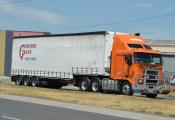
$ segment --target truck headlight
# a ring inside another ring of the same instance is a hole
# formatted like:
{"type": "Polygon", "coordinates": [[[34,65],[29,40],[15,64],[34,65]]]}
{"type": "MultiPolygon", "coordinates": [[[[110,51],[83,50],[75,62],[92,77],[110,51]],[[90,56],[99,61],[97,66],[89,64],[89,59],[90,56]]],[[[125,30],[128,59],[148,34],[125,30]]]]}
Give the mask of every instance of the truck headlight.
{"type": "Polygon", "coordinates": [[[148,76],[147,74],[146,79],[149,79],[149,75],[148,76]]]}
{"type": "Polygon", "coordinates": [[[144,80],[140,79],[138,80],[138,84],[144,84],[144,80]]]}

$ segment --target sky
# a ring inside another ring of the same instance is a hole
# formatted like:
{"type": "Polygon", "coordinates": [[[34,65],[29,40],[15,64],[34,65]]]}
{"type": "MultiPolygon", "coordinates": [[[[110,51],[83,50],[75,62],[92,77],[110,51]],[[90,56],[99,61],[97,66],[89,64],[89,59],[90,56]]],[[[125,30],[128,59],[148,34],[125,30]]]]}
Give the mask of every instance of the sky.
{"type": "Polygon", "coordinates": [[[0,29],[2,30],[39,31],[50,32],[55,34],[64,33],[86,32],[93,31],[109,31],[116,32],[129,33],[133,34],[137,32],[141,33],[142,36],[147,39],[171,40],[175,40],[175,0],[0,0],[0,29]]]}

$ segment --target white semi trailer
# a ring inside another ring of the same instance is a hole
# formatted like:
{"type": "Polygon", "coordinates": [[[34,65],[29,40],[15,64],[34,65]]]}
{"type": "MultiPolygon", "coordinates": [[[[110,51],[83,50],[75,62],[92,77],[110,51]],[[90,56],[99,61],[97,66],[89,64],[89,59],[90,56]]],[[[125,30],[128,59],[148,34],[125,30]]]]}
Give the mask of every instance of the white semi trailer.
{"type": "Polygon", "coordinates": [[[54,35],[43,36],[37,37],[39,36],[29,37],[23,37],[15,38],[13,42],[12,66],[12,76],[24,76],[26,80],[15,80],[19,84],[23,84],[27,85],[31,83],[35,86],[35,85],[39,85],[41,81],[50,83],[54,81],[54,84],[58,83],[60,87],[69,83],[73,78],[73,74],[90,75],[96,75],[109,76],[110,58],[113,40],[113,33],[101,32],[95,32],[91,33],[85,33],[54,35]],[[38,79],[36,80],[29,80],[29,75],[34,77],[30,79],[38,79]],[[48,81],[48,78],[53,79],[48,81]],[[40,79],[44,77],[46,79],[40,79]]]}

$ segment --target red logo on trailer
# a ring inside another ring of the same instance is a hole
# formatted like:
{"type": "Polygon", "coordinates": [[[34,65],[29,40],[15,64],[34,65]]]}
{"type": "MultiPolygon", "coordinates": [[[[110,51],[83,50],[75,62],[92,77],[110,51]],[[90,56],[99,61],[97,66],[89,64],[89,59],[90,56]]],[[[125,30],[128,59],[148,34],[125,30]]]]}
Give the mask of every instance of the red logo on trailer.
{"type": "Polygon", "coordinates": [[[19,55],[21,59],[21,60],[25,57],[23,56],[30,55],[32,53],[32,49],[36,48],[38,46],[35,44],[22,44],[19,51],[19,55]]]}

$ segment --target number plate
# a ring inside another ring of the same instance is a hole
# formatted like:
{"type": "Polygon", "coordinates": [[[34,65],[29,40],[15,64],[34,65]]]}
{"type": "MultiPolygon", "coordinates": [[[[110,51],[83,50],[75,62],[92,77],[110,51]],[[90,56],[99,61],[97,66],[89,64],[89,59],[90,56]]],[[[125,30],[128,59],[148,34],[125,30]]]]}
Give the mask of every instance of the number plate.
{"type": "Polygon", "coordinates": [[[152,89],[148,89],[149,94],[150,93],[153,93],[155,91],[152,89]]]}

